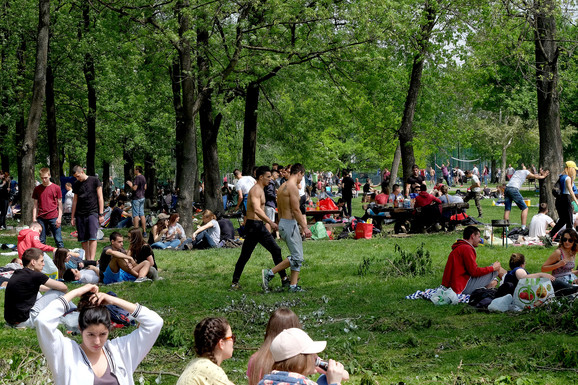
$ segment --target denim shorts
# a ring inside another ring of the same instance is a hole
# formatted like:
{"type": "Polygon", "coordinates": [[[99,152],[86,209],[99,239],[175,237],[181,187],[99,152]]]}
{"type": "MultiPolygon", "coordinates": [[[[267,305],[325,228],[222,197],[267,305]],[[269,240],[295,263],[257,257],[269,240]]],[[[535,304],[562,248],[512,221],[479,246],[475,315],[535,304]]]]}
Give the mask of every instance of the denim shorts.
{"type": "Polygon", "coordinates": [[[519,207],[522,211],[528,208],[525,203],[524,199],[520,193],[519,189],[512,187],[506,187],[504,195],[505,197],[505,211],[511,211],[512,201],[519,207]]]}
{"type": "Polygon", "coordinates": [[[132,214],[133,218],[137,217],[144,216],[144,206],[145,198],[141,198],[141,199],[132,200],[132,214]]]}

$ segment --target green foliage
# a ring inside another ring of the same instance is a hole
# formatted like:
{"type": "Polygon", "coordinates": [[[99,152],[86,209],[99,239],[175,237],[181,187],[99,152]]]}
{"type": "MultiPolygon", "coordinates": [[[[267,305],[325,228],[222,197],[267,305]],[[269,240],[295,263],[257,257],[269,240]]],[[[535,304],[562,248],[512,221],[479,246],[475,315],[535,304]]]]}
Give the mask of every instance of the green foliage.
{"type": "Polygon", "coordinates": [[[428,274],[431,270],[432,266],[432,261],[430,252],[424,249],[425,244],[423,242],[413,253],[402,249],[397,243],[394,248],[395,256],[393,260],[393,264],[398,272],[403,275],[416,276],[428,274]]]}

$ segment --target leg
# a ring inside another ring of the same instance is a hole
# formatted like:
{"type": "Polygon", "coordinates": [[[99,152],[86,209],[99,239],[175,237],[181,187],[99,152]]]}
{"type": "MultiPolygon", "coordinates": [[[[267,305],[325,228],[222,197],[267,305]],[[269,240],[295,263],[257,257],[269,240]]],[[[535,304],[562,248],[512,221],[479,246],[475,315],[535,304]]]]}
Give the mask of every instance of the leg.
{"type": "Polygon", "coordinates": [[[297,284],[299,273],[303,260],[303,252],[301,235],[297,221],[285,221],[284,226],[280,227],[281,236],[286,242],[290,252],[290,256],[288,258],[291,268],[291,286],[296,286],[297,284]]]}
{"type": "Polygon", "coordinates": [[[90,259],[88,258],[89,252],[89,242],[87,241],[85,241],[81,243],[81,245],[85,255],[85,259],[90,259]]]}
{"type": "MultiPolygon", "coordinates": [[[[281,249],[276,242],[271,233],[262,229],[261,232],[261,236],[259,242],[271,255],[276,268],[281,262],[283,262],[281,249]]],[[[279,269],[275,272],[278,272],[282,279],[286,277],[285,269],[279,269]]]]}
{"type": "MultiPolygon", "coordinates": [[[[86,257],[87,260],[95,260],[97,245],[97,241],[95,240],[91,240],[87,242],[88,244],[88,254],[86,254],[86,257]]],[[[86,249],[85,248],[85,253],[86,253],[86,249]]]]}
{"type": "Polygon", "coordinates": [[[526,226],[528,211],[529,211],[527,207],[526,209],[522,210],[521,215],[521,222],[522,226],[526,226]]]}
{"type": "Polygon", "coordinates": [[[479,217],[482,217],[483,213],[482,212],[481,203],[480,205],[481,198],[481,194],[478,192],[474,192],[474,196],[475,204],[479,214],[479,217]]]}
{"type": "Polygon", "coordinates": [[[37,222],[41,225],[42,229],[41,233],[40,234],[39,239],[41,243],[46,244],[46,228],[47,224],[43,218],[37,218],[37,222]]]}
{"type": "Polygon", "coordinates": [[[570,202],[570,195],[564,195],[557,198],[555,202],[556,210],[559,216],[559,220],[554,227],[549,233],[550,237],[554,237],[559,230],[560,230],[565,224],[567,228],[573,228],[573,211],[572,206],[570,202]]]}
{"type": "Polygon", "coordinates": [[[145,231],[146,233],[146,217],[143,215],[140,216],[140,222],[144,233],[145,231]]]}
{"type": "Polygon", "coordinates": [[[258,242],[258,240],[255,233],[254,224],[255,221],[251,220],[247,220],[245,226],[246,236],[241,249],[241,253],[236,264],[233,275],[232,284],[237,284],[238,283],[245,266],[249,259],[258,242]]]}

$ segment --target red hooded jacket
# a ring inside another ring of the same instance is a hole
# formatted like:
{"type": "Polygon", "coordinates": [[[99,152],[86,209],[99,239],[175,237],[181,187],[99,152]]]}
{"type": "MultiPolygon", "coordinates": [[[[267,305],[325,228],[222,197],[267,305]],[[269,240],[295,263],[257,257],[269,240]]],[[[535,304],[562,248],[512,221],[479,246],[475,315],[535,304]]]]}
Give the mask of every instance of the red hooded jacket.
{"type": "Polygon", "coordinates": [[[18,237],[17,249],[19,258],[21,259],[24,252],[28,249],[34,247],[46,252],[52,252],[56,250],[54,247],[47,245],[41,243],[39,239],[39,233],[30,229],[24,229],[19,232],[18,237]]]}
{"type": "Polygon", "coordinates": [[[453,251],[449,254],[442,280],[442,285],[448,288],[452,288],[456,294],[462,293],[471,277],[478,277],[483,276],[494,271],[493,266],[484,267],[482,268],[478,267],[476,260],[476,252],[474,247],[466,240],[461,239],[452,245],[453,251]]]}

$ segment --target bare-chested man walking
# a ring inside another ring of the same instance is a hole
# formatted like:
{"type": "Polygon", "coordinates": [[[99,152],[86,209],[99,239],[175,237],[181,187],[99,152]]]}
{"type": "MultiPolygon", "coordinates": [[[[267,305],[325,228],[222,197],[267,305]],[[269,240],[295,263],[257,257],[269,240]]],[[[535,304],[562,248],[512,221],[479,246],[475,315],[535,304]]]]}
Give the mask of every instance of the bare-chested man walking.
{"type": "MultiPolygon", "coordinates": [[[[247,200],[247,213],[245,225],[245,239],[241,250],[241,254],[236,264],[231,285],[232,290],[240,289],[239,280],[244,268],[258,242],[271,253],[274,263],[278,264],[282,263],[282,257],[281,250],[272,235],[266,227],[265,223],[269,224],[274,232],[279,228],[276,223],[268,218],[264,210],[265,202],[264,188],[268,185],[271,179],[271,173],[268,166],[257,167],[256,174],[257,183],[253,186],[249,192],[247,200]]],[[[283,270],[280,275],[288,285],[288,278],[283,270]]]]}
{"type": "Polygon", "coordinates": [[[279,263],[272,269],[264,269],[262,272],[263,290],[269,290],[269,283],[276,273],[284,274],[285,268],[291,267],[291,274],[289,292],[295,292],[304,291],[301,287],[297,285],[299,274],[303,261],[303,256],[302,235],[310,238],[311,232],[307,226],[305,216],[301,214],[300,208],[299,185],[304,177],[305,170],[302,164],[296,163],[291,168],[290,175],[286,183],[281,186],[277,193],[278,214],[280,219],[279,226],[279,230],[281,237],[286,243],[290,252],[290,256],[286,259],[279,263]]]}

